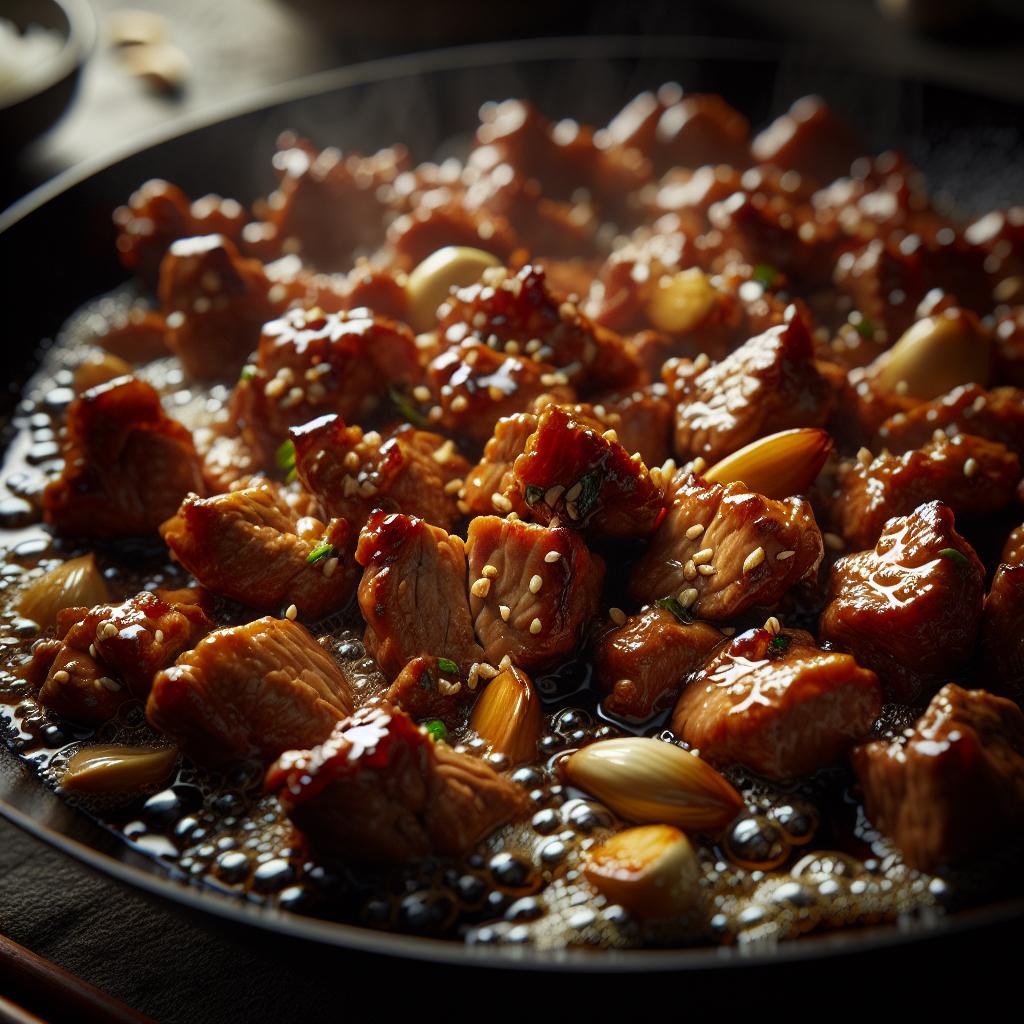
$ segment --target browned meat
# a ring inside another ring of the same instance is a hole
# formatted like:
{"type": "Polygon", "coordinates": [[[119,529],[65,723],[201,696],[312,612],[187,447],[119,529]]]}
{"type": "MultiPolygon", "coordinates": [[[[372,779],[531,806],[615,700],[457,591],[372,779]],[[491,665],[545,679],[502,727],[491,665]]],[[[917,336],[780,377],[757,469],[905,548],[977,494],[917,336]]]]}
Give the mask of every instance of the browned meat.
{"type": "Polygon", "coordinates": [[[274,486],[266,483],[204,499],[189,495],[176,514],[163,525],[161,532],[175,558],[209,590],[261,611],[283,611],[293,603],[300,617],[314,620],[341,609],[350,598],[359,575],[353,559],[354,531],[345,519],[333,519],[325,524],[309,516],[301,517],[291,509],[274,486]]]}
{"type": "Polygon", "coordinates": [[[639,457],[632,458],[620,443],[614,430],[603,431],[576,420],[570,412],[558,405],[549,405],[540,415],[535,432],[529,437],[524,452],[516,458],[513,468],[515,483],[535,519],[546,524],[556,517],[571,527],[585,530],[589,536],[597,538],[624,538],[649,536],[663,513],[663,490],[655,482],[639,457]]]}
{"type": "Polygon", "coordinates": [[[460,517],[456,494],[470,466],[454,447],[452,440],[404,424],[383,441],[377,431],[366,433],[358,426],[346,427],[343,418],[329,414],[290,431],[296,451],[296,469],[303,484],[320,502],[327,515],[341,517],[360,527],[374,509],[404,512],[451,531],[460,517]]]}
{"type": "Polygon", "coordinates": [[[650,157],[656,171],[660,173],[671,167],[681,166],[695,168],[710,164],[723,164],[738,168],[746,167],[750,162],[750,149],[749,124],[745,117],[718,96],[711,94],[689,94],[667,107],[661,114],[657,122],[654,146],[645,154],[650,157]]]}
{"type": "Polygon", "coordinates": [[[820,638],[855,652],[860,662],[878,672],[888,699],[912,703],[966,663],[973,651],[982,612],[984,569],[973,549],[955,530],[953,511],[935,500],[902,517],[889,521],[873,550],[847,556],[834,563],[830,580],[829,601],[820,620],[820,638]]]}
{"type": "Polygon", "coordinates": [[[1014,703],[981,690],[969,691],[948,683],[936,695],[909,735],[860,747],[853,752],[853,763],[863,788],[867,814],[872,823],[895,842],[909,866],[928,871],[984,853],[1002,837],[1024,827],[1024,716],[1014,703]]]}
{"type": "Polygon", "coordinates": [[[50,483],[43,494],[44,517],[59,533],[102,538],[152,535],[190,491],[204,493],[200,463],[188,429],[163,413],[158,393],[148,384],[131,377],[121,378],[86,392],[71,403],[67,413],[64,469],[60,477],[50,483]]]}
{"type": "Polygon", "coordinates": [[[272,286],[258,260],[242,258],[230,240],[219,234],[176,240],[170,247],[161,265],[158,295],[167,322],[166,344],[179,359],[186,374],[192,378],[235,380],[244,363],[259,341],[262,326],[282,313],[286,304],[284,300],[271,301],[272,286]]]}
{"type": "Polygon", "coordinates": [[[335,723],[352,713],[353,701],[350,685],[335,662],[302,625],[287,620],[266,617],[241,626],[216,630],[155,677],[145,712],[152,727],[172,737],[187,755],[205,765],[232,765],[249,758],[270,762],[288,749],[313,745],[326,739],[335,723]]]}
{"type": "Polygon", "coordinates": [[[1024,707],[1024,558],[1013,564],[1001,564],[997,569],[988,595],[985,600],[981,629],[981,651],[987,672],[986,681],[992,690],[1005,694],[1024,707]]]}
{"type": "Polygon", "coordinates": [[[492,437],[486,444],[480,461],[466,473],[462,490],[462,501],[468,513],[476,515],[513,511],[522,517],[528,514],[526,505],[516,485],[512,470],[515,461],[525,450],[527,441],[536,428],[537,417],[534,413],[522,412],[498,419],[492,437]],[[496,505],[494,495],[498,496],[496,505]]]}
{"type": "Polygon", "coordinates": [[[1011,565],[1024,564],[1024,523],[1011,531],[1004,545],[1001,556],[1001,562],[1011,565]]]}
{"type": "Polygon", "coordinates": [[[710,653],[725,637],[715,628],[704,622],[683,622],[668,608],[652,607],[637,615],[631,616],[621,625],[611,627],[597,638],[594,654],[595,676],[598,687],[608,695],[603,702],[604,709],[626,719],[642,721],[667,707],[676,697],[686,677],[702,665],[710,653]]]}
{"type": "Polygon", "coordinates": [[[97,345],[110,355],[133,364],[142,364],[168,355],[166,319],[161,312],[136,305],[130,308],[123,317],[114,318],[107,325],[106,330],[95,339],[97,345]]]}
{"type": "Polygon", "coordinates": [[[434,252],[447,246],[464,246],[483,250],[493,254],[503,263],[509,261],[519,247],[519,239],[506,217],[481,209],[470,211],[457,203],[453,202],[439,207],[420,207],[395,219],[388,228],[388,240],[395,253],[395,266],[410,271],[434,252]]]}
{"type": "Polygon", "coordinates": [[[337,726],[329,738],[314,750],[294,750],[284,755],[266,774],[266,789],[277,792],[290,817],[316,847],[347,859],[377,863],[417,862],[431,852],[445,856],[465,855],[494,829],[525,814],[529,805],[525,793],[482,761],[430,740],[402,710],[385,707],[366,708],[337,726]]]}
{"type": "Polygon", "coordinates": [[[574,303],[557,301],[548,287],[544,270],[528,264],[514,274],[502,268],[493,268],[485,273],[480,283],[455,290],[439,311],[440,336],[449,343],[465,345],[469,338],[511,354],[521,353],[535,361],[560,370],[572,386],[588,392],[632,387],[645,382],[645,373],[621,337],[583,317],[574,303]]]}
{"type": "Polygon", "coordinates": [[[639,453],[645,465],[652,468],[662,465],[671,455],[671,440],[674,409],[664,384],[658,382],[633,392],[604,396],[594,408],[599,415],[603,408],[606,425],[616,430],[620,442],[629,454],[639,453]]]}
{"type": "Polygon", "coordinates": [[[711,464],[758,438],[784,429],[821,426],[828,418],[832,391],[814,366],[812,341],[801,318],[794,315],[789,323],[772,328],[750,340],[719,363],[708,364],[707,358],[666,363],[664,374],[672,397],[677,403],[675,441],[677,455],[684,457],[702,456],[711,464]]]}
{"type": "Polygon", "coordinates": [[[210,494],[216,494],[258,484],[266,479],[263,475],[259,459],[242,437],[222,434],[209,431],[196,431],[195,440],[203,461],[202,472],[210,494]]]}
{"type": "Polygon", "coordinates": [[[993,331],[993,338],[995,345],[993,354],[995,366],[993,375],[995,379],[1019,389],[1024,388],[1024,305],[1017,305],[999,318],[993,331]]]}
{"type": "Polygon", "coordinates": [[[407,390],[419,379],[420,371],[414,336],[408,327],[362,310],[325,314],[318,310],[292,310],[284,317],[266,324],[259,342],[256,363],[245,370],[233,396],[232,411],[242,430],[242,435],[267,464],[272,464],[274,452],[287,436],[287,429],[327,413],[336,413],[349,423],[356,423],[373,414],[387,397],[391,388],[407,390]]]}
{"type": "Polygon", "coordinates": [[[595,136],[595,142],[605,147],[614,146],[635,148],[650,158],[657,143],[657,127],[662,113],[670,106],[678,102],[684,93],[677,83],[663,83],[656,92],[648,91],[641,92],[626,104],[595,136]]]}
{"type": "Polygon", "coordinates": [[[854,551],[874,545],[888,519],[910,513],[921,504],[934,498],[948,504],[958,516],[967,513],[991,513],[1002,509],[1013,501],[1021,470],[1019,458],[1000,444],[967,434],[950,437],[940,432],[932,443],[899,456],[884,452],[869,461],[858,461],[848,468],[832,513],[837,532],[845,538],[854,551]]]}
{"type": "Polygon", "coordinates": [[[483,659],[475,639],[466,586],[466,555],[463,540],[410,515],[377,511],[372,514],[360,534],[355,560],[365,568],[358,590],[359,605],[367,624],[365,644],[387,678],[394,680],[410,660],[426,654],[449,659],[463,669],[483,659]]]}
{"type": "Polygon", "coordinates": [[[467,542],[470,584],[470,601],[476,633],[484,649],[484,660],[497,666],[507,654],[514,664],[530,670],[547,667],[575,652],[584,631],[597,612],[604,571],[602,559],[590,553],[576,531],[481,515],[470,523],[467,542]]]}
{"type": "Polygon", "coordinates": [[[156,288],[160,265],[166,251],[175,240],[200,235],[221,234],[237,242],[247,218],[244,210],[235,200],[209,195],[191,203],[179,187],[154,178],[142,185],[130,198],[128,204],[117,208],[113,219],[118,232],[116,246],[122,264],[137,274],[152,288],[156,288]]]}
{"type": "Polygon", "coordinates": [[[469,711],[476,698],[476,691],[479,680],[479,670],[464,675],[456,663],[445,658],[433,656],[421,656],[413,659],[404,667],[385,694],[385,700],[401,709],[419,723],[434,720],[441,720],[450,732],[465,725],[469,711]]]}
{"type": "Polygon", "coordinates": [[[922,446],[930,440],[939,428],[949,435],[968,433],[1002,444],[1024,458],[1024,391],[1011,387],[997,387],[987,391],[975,383],[957,388],[936,400],[919,404],[911,410],[891,416],[878,429],[879,443],[893,450],[902,451],[922,446]]]}
{"type": "Polygon", "coordinates": [[[860,667],[851,655],[819,650],[810,634],[792,629],[773,634],[764,629],[752,629],[735,637],[728,645],[715,654],[685,688],[672,715],[672,731],[700,752],[701,757],[718,766],[740,764],[771,780],[786,781],[834,765],[853,744],[869,735],[882,706],[881,688],[876,673],[860,667]]]}
{"type": "Polygon", "coordinates": [[[90,608],[65,608],[58,613],[57,639],[33,655],[38,664],[32,673],[40,682],[39,703],[72,721],[94,725],[112,718],[122,704],[133,699],[146,700],[155,673],[173,662],[180,653],[191,648],[213,627],[198,592],[188,591],[143,592],[117,605],[101,605],[90,608]]]}
{"type": "Polygon", "coordinates": [[[745,490],[741,483],[709,484],[694,475],[679,473],[674,481],[667,514],[642,558],[634,565],[629,584],[630,597],[641,603],[652,603],[660,598],[675,597],[696,616],[712,621],[726,621],[751,607],[773,605],[797,582],[815,578],[823,553],[823,542],[809,502],[794,496],[779,502],[745,490]]]}

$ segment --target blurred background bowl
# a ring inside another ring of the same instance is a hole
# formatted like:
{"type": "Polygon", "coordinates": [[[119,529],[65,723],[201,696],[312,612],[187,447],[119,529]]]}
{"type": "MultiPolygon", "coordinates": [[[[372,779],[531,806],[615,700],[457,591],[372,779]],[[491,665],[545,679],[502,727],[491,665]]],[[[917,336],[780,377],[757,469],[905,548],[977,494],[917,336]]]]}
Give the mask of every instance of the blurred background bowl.
{"type": "Polygon", "coordinates": [[[0,97],[0,133],[6,160],[10,158],[54,124],[68,107],[75,93],[82,68],[94,44],[96,27],[92,11],[86,0],[5,0],[0,7],[0,17],[12,22],[23,31],[32,25],[58,33],[63,45],[53,56],[34,67],[13,86],[9,95],[0,97]]]}

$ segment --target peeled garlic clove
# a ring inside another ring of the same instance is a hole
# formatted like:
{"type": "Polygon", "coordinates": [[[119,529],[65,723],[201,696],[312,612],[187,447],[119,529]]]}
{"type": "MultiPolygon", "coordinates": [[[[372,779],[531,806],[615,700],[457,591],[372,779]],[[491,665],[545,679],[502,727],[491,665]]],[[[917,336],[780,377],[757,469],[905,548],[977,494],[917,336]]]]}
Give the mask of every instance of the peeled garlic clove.
{"type": "Polygon", "coordinates": [[[677,917],[694,909],[701,900],[700,866],[696,855],[686,835],[675,827],[660,824],[635,827],[617,834],[587,852],[584,864],[584,874],[594,887],[610,901],[620,905],[637,918],[664,918],[677,917]]]}
{"type": "Polygon", "coordinates": [[[866,377],[880,388],[923,400],[936,398],[961,385],[972,383],[987,384],[991,367],[991,341],[972,316],[956,308],[920,320],[909,328],[891,348],[877,357],[866,369],[866,377]]]}
{"type": "Polygon", "coordinates": [[[537,744],[542,735],[543,721],[539,698],[529,678],[519,669],[513,667],[499,673],[486,687],[476,703],[470,721],[470,726],[497,751],[506,755],[514,766],[536,759],[537,744]]]}
{"type": "Polygon", "coordinates": [[[569,782],[600,800],[625,819],[645,823],[669,823],[685,830],[714,832],[728,824],[744,807],[743,798],[724,777],[701,759],[672,744],[651,738],[623,737],[592,743],[569,756],[563,764],[563,770],[569,782]]]}
{"type": "Polygon", "coordinates": [[[91,553],[64,563],[33,582],[22,595],[18,607],[19,614],[46,628],[55,625],[58,611],[71,607],[90,607],[108,602],[110,597],[104,578],[95,565],[95,556],[91,553]]]}
{"type": "Polygon", "coordinates": [[[437,309],[445,301],[452,287],[463,287],[476,283],[487,269],[500,266],[500,261],[490,253],[476,248],[460,246],[446,246],[434,252],[420,263],[408,276],[406,290],[409,302],[409,323],[418,332],[428,331],[437,324],[437,309]]]}
{"type": "Polygon", "coordinates": [[[114,745],[100,745],[80,750],[70,758],[61,782],[63,789],[77,792],[106,793],[138,791],[163,782],[171,772],[178,758],[178,750],[173,748],[135,747],[114,745]]]}
{"type": "Polygon", "coordinates": [[[657,281],[647,305],[647,315],[654,327],[665,332],[677,334],[691,330],[705,318],[717,302],[718,293],[702,270],[698,268],[690,268],[671,275],[665,275],[657,281]]]}
{"type": "Polygon", "coordinates": [[[832,439],[826,431],[815,428],[803,428],[779,432],[759,439],[721,460],[700,475],[707,481],[721,483],[741,482],[752,491],[774,499],[780,499],[806,492],[821,471],[832,449],[832,439]]]}

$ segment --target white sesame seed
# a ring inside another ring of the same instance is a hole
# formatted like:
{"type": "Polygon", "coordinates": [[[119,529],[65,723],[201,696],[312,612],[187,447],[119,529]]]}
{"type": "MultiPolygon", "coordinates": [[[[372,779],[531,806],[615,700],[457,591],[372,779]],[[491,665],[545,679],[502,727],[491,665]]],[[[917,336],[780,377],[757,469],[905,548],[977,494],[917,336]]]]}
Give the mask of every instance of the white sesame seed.
{"type": "Polygon", "coordinates": [[[710,562],[713,556],[714,552],[713,548],[708,547],[700,550],[693,555],[691,559],[694,564],[698,566],[710,562]]]}
{"type": "Polygon", "coordinates": [[[463,411],[468,408],[468,400],[466,396],[459,394],[450,402],[450,407],[453,412],[458,413],[463,411]]]}
{"type": "Polygon", "coordinates": [[[842,538],[834,533],[828,532],[823,533],[823,539],[826,546],[834,550],[843,550],[845,547],[845,543],[842,538]]]}
{"type": "Polygon", "coordinates": [[[552,549],[544,555],[544,561],[549,564],[557,562],[561,557],[561,553],[552,549]]]}
{"type": "Polygon", "coordinates": [[[459,494],[462,489],[464,482],[464,480],[460,478],[456,478],[449,481],[445,484],[443,489],[445,494],[450,496],[459,494]]]}
{"type": "Polygon", "coordinates": [[[706,461],[703,457],[699,456],[694,459],[691,465],[691,472],[695,475],[700,475],[706,468],[706,461]]]}
{"type": "Polygon", "coordinates": [[[440,678],[438,681],[438,692],[443,696],[453,696],[461,691],[461,682],[456,682],[452,683],[440,678]]]}
{"type": "Polygon", "coordinates": [[[122,685],[110,677],[102,676],[96,682],[110,692],[116,692],[122,689],[122,685]]]}
{"type": "Polygon", "coordinates": [[[368,446],[372,448],[378,448],[382,440],[380,433],[377,431],[369,431],[363,435],[362,441],[368,446]]]}
{"type": "Polygon", "coordinates": [[[695,540],[702,536],[705,530],[704,526],[700,524],[696,524],[689,527],[686,531],[686,537],[691,540],[695,540]]]}
{"type": "Polygon", "coordinates": [[[367,498],[375,496],[377,492],[377,488],[373,483],[368,480],[366,480],[359,484],[359,493],[362,497],[367,498]]]}
{"type": "Polygon", "coordinates": [[[615,607],[611,607],[609,610],[609,617],[615,625],[620,626],[626,623],[626,616],[622,609],[615,607]]]}
{"type": "Polygon", "coordinates": [[[696,567],[699,574],[703,576],[709,576],[714,575],[717,571],[713,565],[707,564],[703,564],[696,567]]]}
{"type": "Polygon", "coordinates": [[[470,668],[467,679],[467,688],[471,691],[475,691],[478,681],[480,671],[480,667],[479,663],[473,663],[470,668]]]}
{"type": "Polygon", "coordinates": [[[485,577],[481,577],[474,582],[470,589],[472,595],[479,598],[484,598],[488,595],[491,585],[491,580],[485,577]]]}
{"type": "Polygon", "coordinates": [[[749,553],[743,562],[742,571],[745,574],[752,571],[762,564],[765,558],[765,553],[763,547],[759,546],[749,553]]]}
{"type": "Polygon", "coordinates": [[[529,589],[531,593],[536,594],[542,589],[543,581],[539,575],[535,574],[531,577],[529,584],[529,589]]]}
{"type": "Polygon", "coordinates": [[[630,457],[632,462],[637,463],[642,463],[642,457],[639,452],[635,452],[630,457]]]}
{"type": "Polygon", "coordinates": [[[555,529],[560,527],[560,519],[557,515],[553,515],[549,521],[548,526],[549,529],[555,529]]]}
{"type": "Polygon", "coordinates": [[[764,625],[764,629],[771,634],[778,634],[781,630],[781,625],[779,619],[774,616],[770,616],[766,621],[764,625]]]}
{"type": "Polygon", "coordinates": [[[491,497],[491,501],[494,508],[502,512],[510,512],[512,509],[512,504],[509,498],[498,492],[494,492],[491,497]]]}
{"type": "Polygon", "coordinates": [[[693,360],[692,368],[694,373],[701,373],[710,366],[710,359],[706,353],[702,352],[693,360]]]}
{"type": "Polygon", "coordinates": [[[532,619],[529,628],[529,632],[533,635],[538,634],[542,628],[541,620],[536,617],[532,619]]]}
{"type": "Polygon", "coordinates": [[[67,683],[70,679],[70,676],[68,672],[64,670],[59,670],[53,673],[52,677],[53,681],[59,684],[67,683]]]}
{"type": "Polygon", "coordinates": [[[795,554],[795,550],[785,550],[778,553],[776,557],[777,561],[784,561],[790,559],[795,554]]]}
{"type": "Polygon", "coordinates": [[[506,622],[509,620],[510,614],[510,607],[507,605],[499,605],[499,613],[502,620],[506,622]]]}
{"type": "Polygon", "coordinates": [[[908,390],[908,384],[906,380],[900,380],[895,384],[894,390],[897,394],[902,396],[907,394],[908,390]]]}
{"type": "Polygon", "coordinates": [[[481,571],[481,575],[485,577],[492,578],[496,577],[499,572],[498,568],[494,565],[489,563],[484,565],[481,571]]]}
{"type": "Polygon", "coordinates": [[[978,463],[976,459],[970,456],[965,462],[963,466],[963,473],[965,477],[970,478],[974,476],[978,469],[978,463]]]}
{"type": "Polygon", "coordinates": [[[546,490],[544,497],[544,501],[549,507],[554,508],[566,489],[560,485],[554,485],[546,490]]]}
{"type": "Polygon", "coordinates": [[[94,644],[90,644],[88,649],[90,656],[94,659],[98,657],[98,653],[96,649],[94,644]]]}
{"type": "Polygon", "coordinates": [[[413,390],[412,394],[415,400],[424,403],[429,401],[432,397],[429,388],[423,385],[418,385],[413,390]]]}
{"type": "Polygon", "coordinates": [[[602,437],[610,442],[618,442],[619,439],[616,430],[610,428],[603,433],[602,437]]]}
{"type": "Polygon", "coordinates": [[[660,467],[662,475],[669,478],[676,472],[676,463],[674,459],[669,458],[660,467]]]}
{"type": "Polygon", "coordinates": [[[498,673],[498,669],[487,663],[480,663],[478,666],[478,673],[480,678],[487,680],[494,678],[498,673]]]}
{"type": "Polygon", "coordinates": [[[567,503],[574,502],[577,500],[582,490],[582,482],[577,482],[565,493],[565,499],[567,503]]]}
{"type": "Polygon", "coordinates": [[[329,579],[334,573],[338,566],[339,560],[337,557],[332,557],[325,561],[322,572],[324,577],[329,579]]]}
{"type": "Polygon", "coordinates": [[[686,562],[683,569],[683,574],[686,579],[691,580],[695,578],[697,574],[697,569],[692,559],[686,562]]]}
{"type": "Polygon", "coordinates": [[[359,455],[354,451],[348,451],[345,456],[343,462],[346,468],[353,471],[358,470],[360,463],[359,455]]]}
{"type": "Polygon", "coordinates": [[[109,621],[102,621],[97,628],[97,639],[101,641],[117,636],[119,631],[115,625],[109,621]]]}
{"type": "Polygon", "coordinates": [[[698,597],[698,591],[694,588],[686,588],[679,593],[678,598],[679,604],[685,609],[690,608],[696,601],[698,597]]]}
{"type": "Polygon", "coordinates": [[[863,466],[868,467],[872,462],[874,457],[871,451],[865,447],[861,447],[857,453],[857,461],[863,466]]]}
{"type": "Polygon", "coordinates": [[[296,605],[293,603],[288,606],[285,612],[285,617],[290,620],[295,620],[298,614],[296,605]]]}
{"type": "Polygon", "coordinates": [[[498,667],[500,671],[505,671],[511,669],[512,665],[510,656],[507,654],[502,657],[499,663],[498,667]]]}
{"type": "Polygon", "coordinates": [[[575,502],[566,502],[565,509],[570,519],[574,521],[580,518],[578,507],[575,502]]]}
{"type": "Polygon", "coordinates": [[[432,453],[432,458],[438,463],[442,465],[447,463],[455,452],[454,442],[451,439],[447,440],[432,453]]]}

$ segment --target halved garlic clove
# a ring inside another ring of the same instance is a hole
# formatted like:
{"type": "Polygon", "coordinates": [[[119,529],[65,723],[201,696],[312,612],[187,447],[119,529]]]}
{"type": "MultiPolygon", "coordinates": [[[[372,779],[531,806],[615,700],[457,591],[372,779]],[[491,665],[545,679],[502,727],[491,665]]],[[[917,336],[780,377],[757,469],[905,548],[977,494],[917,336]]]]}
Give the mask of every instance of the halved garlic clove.
{"type": "Polygon", "coordinates": [[[717,302],[718,294],[707,275],[699,268],[694,267],[661,277],[655,284],[647,305],[647,315],[654,327],[668,333],[678,334],[691,330],[705,318],[717,302]]]}
{"type": "Polygon", "coordinates": [[[668,823],[687,830],[713,832],[725,826],[745,807],[742,797],[726,779],[706,762],[673,744],[651,738],[623,737],[593,743],[571,754],[563,763],[562,769],[569,782],[602,801],[623,818],[642,823],[668,823]]]}
{"type": "Polygon", "coordinates": [[[518,668],[512,667],[499,673],[486,687],[475,705],[469,725],[497,751],[505,754],[513,765],[524,763],[535,759],[543,728],[543,721],[539,698],[528,676],[518,668]]]}
{"type": "Polygon", "coordinates": [[[701,900],[700,867],[697,857],[686,835],[675,827],[659,824],[630,828],[613,836],[587,852],[583,869],[586,877],[596,889],[610,901],[620,905],[636,917],[658,919],[678,917],[696,908],[701,900]]]}
{"type": "Polygon", "coordinates": [[[740,481],[752,491],[774,499],[781,499],[806,492],[821,471],[832,449],[832,439],[825,430],[814,428],[799,428],[780,432],[758,439],[716,463],[702,474],[704,480],[723,484],[740,481]]]}
{"type": "Polygon", "coordinates": [[[69,760],[60,782],[64,789],[77,792],[106,793],[138,791],[163,782],[170,774],[178,758],[178,748],[135,747],[116,745],[102,745],[85,748],[75,753],[69,760]]]}
{"type": "Polygon", "coordinates": [[[991,368],[991,344],[988,334],[982,329],[973,315],[958,309],[953,309],[919,320],[908,329],[891,348],[877,357],[866,369],[866,377],[880,388],[923,400],[934,399],[961,385],[972,383],[987,384],[991,368]]]}
{"type": "Polygon", "coordinates": [[[90,607],[108,602],[110,597],[106,582],[96,566],[94,554],[90,554],[67,561],[31,583],[22,595],[18,607],[19,614],[46,628],[55,626],[58,611],[71,607],[90,607]]]}
{"type": "Polygon", "coordinates": [[[428,331],[437,324],[437,311],[453,287],[464,287],[476,283],[487,269],[500,266],[500,261],[490,253],[480,249],[462,246],[446,246],[434,252],[409,273],[406,288],[409,304],[409,323],[418,332],[428,331]]]}

